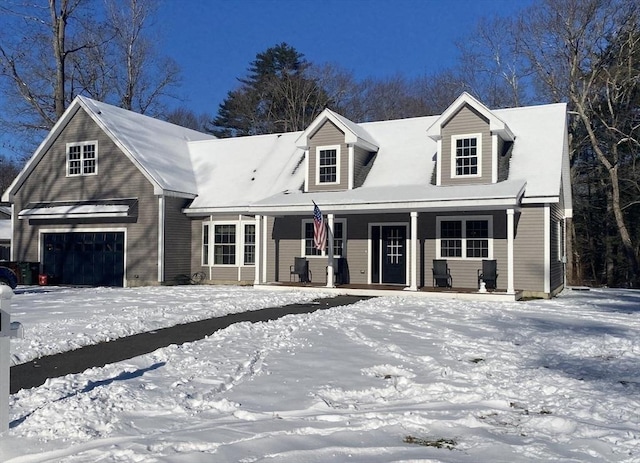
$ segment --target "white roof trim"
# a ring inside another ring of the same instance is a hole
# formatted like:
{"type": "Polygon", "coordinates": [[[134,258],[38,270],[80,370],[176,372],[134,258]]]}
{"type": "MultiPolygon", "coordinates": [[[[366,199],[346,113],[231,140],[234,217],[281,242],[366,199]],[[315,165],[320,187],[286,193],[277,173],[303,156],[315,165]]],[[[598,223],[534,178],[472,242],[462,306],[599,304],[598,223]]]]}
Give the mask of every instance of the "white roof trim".
{"type": "Polygon", "coordinates": [[[505,140],[512,141],[516,138],[513,133],[506,124],[506,123],[499,118],[487,107],[467,92],[463,92],[442,114],[427,130],[427,135],[431,138],[437,141],[441,138],[441,133],[442,127],[463,105],[469,105],[489,120],[489,126],[491,133],[500,135],[505,140]]]}
{"type": "Polygon", "coordinates": [[[342,116],[326,108],[314,120],[300,136],[296,141],[296,146],[302,149],[307,149],[309,146],[309,140],[322,125],[326,120],[330,121],[340,129],[345,135],[345,143],[361,147],[369,151],[377,152],[379,147],[373,138],[364,128],[342,116]]]}
{"type": "Polygon", "coordinates": [[[36,207],[25,209],[19,212],[18,219],[58,219],[87,218],[100,218],[127,217],[131,206],[124,204],[114,205],[89,205],[83,204],[81,205],[49,206],[45,207],[36,207]]]}

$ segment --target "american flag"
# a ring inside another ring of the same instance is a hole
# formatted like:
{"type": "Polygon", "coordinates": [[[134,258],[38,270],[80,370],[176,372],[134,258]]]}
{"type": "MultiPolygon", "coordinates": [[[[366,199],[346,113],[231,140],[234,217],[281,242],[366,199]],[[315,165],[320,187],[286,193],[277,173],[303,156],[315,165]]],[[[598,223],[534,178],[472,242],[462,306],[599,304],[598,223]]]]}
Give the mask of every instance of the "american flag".
{"type": "Polygon", "coordinates": [[[314,244],[316,248],[321,251],[326,247],[326,229],[321,211],[319,207],[314,203],[314,210],[313,214],[314,218],[314,244]]]}

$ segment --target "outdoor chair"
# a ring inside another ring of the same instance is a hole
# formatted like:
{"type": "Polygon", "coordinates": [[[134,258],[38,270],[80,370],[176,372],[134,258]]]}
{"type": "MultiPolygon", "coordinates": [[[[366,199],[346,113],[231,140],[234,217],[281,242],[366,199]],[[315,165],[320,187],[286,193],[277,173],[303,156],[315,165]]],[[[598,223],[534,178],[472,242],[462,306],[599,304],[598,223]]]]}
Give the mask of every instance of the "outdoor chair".
{"type": "Polygon", "coordinates": [[[495,290],[497,287],[497,279],[498,275],[497,270],[497,260],[482,260],[482,269],[478,269],[478,288],[480,288],[481,281],[484,281],[486,289],[490,289],[495,290]]]}
{"type": "Polygon", "coordinates": [[[452,287],[452,278],[448,267],[447,260],[443,259],[434,259],[433,262],[433,287],[452,287]]]}
{"type": "Polygon", "coordinates": [[[311,273],[309,269],[309,263],[307,259],[303,257],[295,257],[294,265],[290,266],[290,281],[293,281],[294,275],[298,275],[298,280],[303,283],[311,282],[311,273]]]}

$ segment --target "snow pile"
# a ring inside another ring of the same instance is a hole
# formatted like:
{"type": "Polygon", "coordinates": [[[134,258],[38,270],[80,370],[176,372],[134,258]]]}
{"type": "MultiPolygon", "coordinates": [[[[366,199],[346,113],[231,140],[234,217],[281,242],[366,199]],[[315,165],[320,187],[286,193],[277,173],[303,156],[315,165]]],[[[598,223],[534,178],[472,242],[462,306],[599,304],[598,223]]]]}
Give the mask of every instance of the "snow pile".
{"type": "MultiPolygon", "coordinates": [[[[345,307],[286,317],[267,323],[234,325],[198,342],[164,348],[135,359],[48,381],[44,386],[11,395],[12,427],[0,443],[3,462],[192,462],[213,461],[246,462],[380,462],[403,461],[446,462],[512,462],[549,461],[587,462],[640,461],[640,376],[636,370],[640,356],[640,294],[634,291],[567,292],[555,300],[508,303],[484,303],[396,297],[376,298],[345,307]]],[[[273,306],[290,296],[244,289],[186,287],[182,288],[154,288],[154,300],[146,288],[128,291],[145,295],[128,314],[164,305],[164,292],[173,298],[172,306],[193,306],[193,312],[205,312],[204,306],[215,305],[218,292],[236,307],[251,307],[257,299],[273,306]]],[[[83,298],[99,298],[114,311],[124,290],[63,290],[38,296],[59,307],[56,315],[40,304],[29,317],[47,319],[52,326],[71,318],[80,327],[82,316],[67,316],[83,298]]],[[[19,294],[14,299],[15,312],[25,312],[35,295],[19,294]]],[[[141,316],[140,325],[155,323],[141,316]]]]}

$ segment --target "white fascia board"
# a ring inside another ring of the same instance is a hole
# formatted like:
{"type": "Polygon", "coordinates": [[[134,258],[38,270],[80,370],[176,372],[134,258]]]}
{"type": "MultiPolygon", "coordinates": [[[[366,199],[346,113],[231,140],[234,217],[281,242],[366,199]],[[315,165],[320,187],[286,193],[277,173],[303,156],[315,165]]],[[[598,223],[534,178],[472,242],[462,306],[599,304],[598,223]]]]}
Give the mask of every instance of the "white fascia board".
{"type": "Polygon", "coordinates": [[[442,125],[448,121],[463,105],[468,104],[482,115],[489,120],[489,127],[491,132],[499,135],[506,140],[512,141],[516,138],[513,133],[506,124],[481,102],[467,92],[463,92],[441,115],[427,130],[427,135],[431,138],[436,141],[441,138],[442,125]]]}
{"type": "Polygon", "coordinates": [[[250,205],[245,205],[241,206],[219,207],[188,208],[185,208],[181,211],[186,215],[190,217],[201,217],[219,214],[230,215],[252,215],[255,213],[250,211],[250,205]]]}
{"type": "Polygon", "coordinates": [[[560,200],[559,195],[551,195],[547,196],[538,196],[526,197],[522,198],[522,204],[533,204],[554,203],[558,203],[560,200]]]}
{"type": "MultiPolygon", "coordinates": [[[[449,210],[478,210],[514,208],[519,206],[518,198],[511,198],[449,200],[380,202],[339,204],[323,203],[319,205],[323,211],[332,212],[368,213],[375,212],[399,212],[449,210]]],[[[268,206],[251,206],[249,210],[250,214],[273,215],[289,215],[311,213],[312,206],[305,204],[294,204],[290,205],[268,206]]]]}
{"type": "Polygon", "coordinates": [[[23,183],[37,165],[44,154],[57,138],[62,131],[81,106],[80,97],[76,97],[71,104],[49,132],[45,139],[43,140],[20,172],[2,195],[1,200],[4,202],[12,202],[14,196],[16,191],[23,183]]]}

